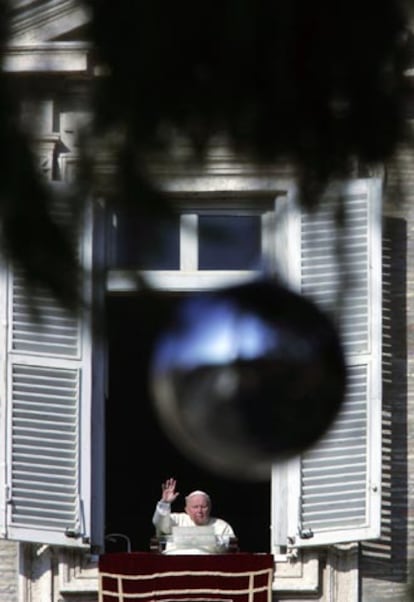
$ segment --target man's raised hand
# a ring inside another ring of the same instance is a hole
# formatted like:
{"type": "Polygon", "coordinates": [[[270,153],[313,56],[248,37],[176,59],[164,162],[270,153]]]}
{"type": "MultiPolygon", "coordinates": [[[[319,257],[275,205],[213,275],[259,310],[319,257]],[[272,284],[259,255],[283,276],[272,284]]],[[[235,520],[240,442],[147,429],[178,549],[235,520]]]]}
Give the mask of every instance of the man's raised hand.
{"type": "Polygon", "coordinates": [[[175,491],[176,485],[176,480],[172,478],[168,478],[162,485],[162,502],[172,503],[178,497],[179,493],[175,491]]]}

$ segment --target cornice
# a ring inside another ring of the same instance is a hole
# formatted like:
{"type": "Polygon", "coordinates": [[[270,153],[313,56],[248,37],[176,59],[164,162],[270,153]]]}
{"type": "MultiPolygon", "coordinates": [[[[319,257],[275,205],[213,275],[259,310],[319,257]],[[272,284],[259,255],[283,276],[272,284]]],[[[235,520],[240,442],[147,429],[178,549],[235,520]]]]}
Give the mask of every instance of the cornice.
{"type": "Polygon", "coordinates": [[[7,72],[18,73],[86,73],[89,68],[89,62],[88,58],[90,50],[90,45],[83,42],[51,42],[40,44],[29,44],[18,46],[14,46],[9,49],[3,60],[3,70],[7,72]]]}
{"type": "Polygon", "coordinates": [[[10,47],[48,42],[74,31],[89,22],[90,16],[85,7],[75,0],[21,0],[13,10],[10,28],[11,32],[10,47]]]}

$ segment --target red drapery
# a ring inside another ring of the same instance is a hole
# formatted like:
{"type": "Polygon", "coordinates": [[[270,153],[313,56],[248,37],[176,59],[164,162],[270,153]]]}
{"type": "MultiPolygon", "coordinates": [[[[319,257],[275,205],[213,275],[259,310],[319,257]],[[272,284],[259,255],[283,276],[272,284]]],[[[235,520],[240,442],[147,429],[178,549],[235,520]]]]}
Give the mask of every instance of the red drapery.
{"type": "Polygon", "coordinates": [[[187,555],[171,556],[159,554],[138,553],[128,553],[106,554],[101,556],[99,562],[99,602],[129,602],[133,600],[140,602],[271,602],[272,592],[273,556],[269,554],[249,554],[245,553],[214,555],[187,555]]]}

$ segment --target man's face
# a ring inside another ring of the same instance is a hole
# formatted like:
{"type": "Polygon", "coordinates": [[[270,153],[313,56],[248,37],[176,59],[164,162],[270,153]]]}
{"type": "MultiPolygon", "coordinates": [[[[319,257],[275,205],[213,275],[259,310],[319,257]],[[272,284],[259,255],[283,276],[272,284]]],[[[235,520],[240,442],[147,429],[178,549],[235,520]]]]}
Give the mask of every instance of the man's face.
{"type": "Polygon", "coordinates": [[[210,507],[207,499],[202,495],[197,494],[190,497],[187,501],[185,509],[186,512],[190,517],[196,525],[204,525],[208,522],[210,514],[210,507]]]}

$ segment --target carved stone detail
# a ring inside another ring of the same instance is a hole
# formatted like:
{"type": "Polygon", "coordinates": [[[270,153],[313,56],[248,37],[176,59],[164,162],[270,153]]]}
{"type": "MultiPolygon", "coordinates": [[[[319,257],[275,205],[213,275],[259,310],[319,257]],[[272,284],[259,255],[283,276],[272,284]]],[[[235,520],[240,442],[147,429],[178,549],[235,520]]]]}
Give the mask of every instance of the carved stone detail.
{"type": "Polygon", "coordinates": [[[59,558],[59,590],[62,594],[67,593],[97,593],[98,589],[98,572],[97,559],[79,550],[71,549],[61,549],[58,554],[59,558]]]}
{"type": "Polygon", "coordinates": [[[342,602],[353,602],[360,599],[359,592],[359,543],[352,543],[333,546],[330,546],[327,551],[327,561],[324,573],[324,588],[327,600],[339,600],[342,602]]]}
{"type": "Polygon", "coordinates": [[[36,152],[38,159],[38,166],[42,174],[49,180],[54,179],[56,169],[55,164],[56,149],[59,141],[59,136],[52,134],[37,141],[36,146],[36,152]]]}
{"type": "Polygon", "coordinates": [[[71,602],[96,602],[98,598],[98,576],[97,559],[84,552],[68,548],[57,548],[45,545],[27,544],[20,544],[19,559],[20,568],[19,573],[19,595],[18,602],[63,602],[67,600],[71,602]]]}
{"type": "Polygon", "coordinates": [[[311,551],[299,552],[298,559],[293,561],[286,557],[281,556],[276,559],[275,566],[275,574],[273,584],[273,590],[277,593],[285,592],[307,594],[314,594],[318,592],[320,587],[320,568],[319,553],[311,551]]]}

